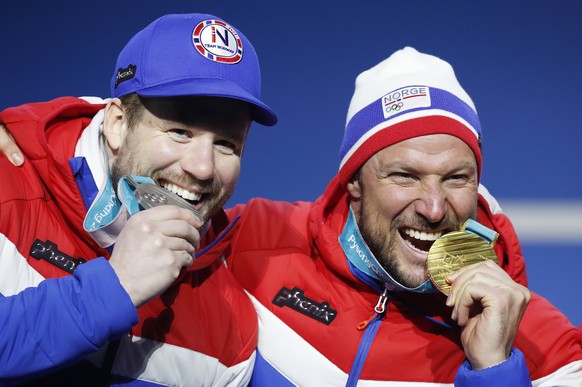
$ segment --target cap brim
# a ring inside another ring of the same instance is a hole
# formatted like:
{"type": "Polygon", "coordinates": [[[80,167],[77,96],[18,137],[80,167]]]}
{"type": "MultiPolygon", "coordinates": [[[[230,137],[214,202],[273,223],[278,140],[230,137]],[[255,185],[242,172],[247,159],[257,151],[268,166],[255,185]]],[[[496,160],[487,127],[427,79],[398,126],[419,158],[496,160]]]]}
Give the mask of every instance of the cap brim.
{"type": "Polygon", "coordinates": [[[138,95],[146,97],[162,97],[185,96],[203,96],[233,98],[247,102],[252,105],[251,112],[252,119],[258,123],[267,126],[273,126],[278,122],[278,118],[275,112],[268,106],[248,92],[233,82],[224,79],[216,78],[211,79],[190,79],[150,86],[137,91],[138,95]]]}

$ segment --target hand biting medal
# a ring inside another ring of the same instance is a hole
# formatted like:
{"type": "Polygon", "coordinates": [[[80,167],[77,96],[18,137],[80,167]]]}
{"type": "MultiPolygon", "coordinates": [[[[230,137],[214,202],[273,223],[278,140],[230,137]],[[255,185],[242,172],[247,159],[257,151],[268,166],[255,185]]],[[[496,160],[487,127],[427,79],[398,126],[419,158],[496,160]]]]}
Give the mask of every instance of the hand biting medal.
{"type": "Polygon", "coordinates": [[[491,230],[471,219],[465,222],[460,231],[454,231],[443,235],[435,241],[428,252],[427,269],[429,277],[437,289],[446,295],[450,293],[450,286],[446,280],[449,275],[466,266],[486,260],[490,260],[498,264],[498,259],[493,247],[497,239],[498,235],[495,231],[491,230]]]}

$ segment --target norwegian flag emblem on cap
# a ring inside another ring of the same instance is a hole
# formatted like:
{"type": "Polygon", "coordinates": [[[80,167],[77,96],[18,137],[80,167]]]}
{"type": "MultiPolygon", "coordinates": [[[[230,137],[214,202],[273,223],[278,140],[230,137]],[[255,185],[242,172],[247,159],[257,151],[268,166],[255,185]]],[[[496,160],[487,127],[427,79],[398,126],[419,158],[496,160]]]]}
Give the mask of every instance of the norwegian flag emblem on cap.
{"type": "Polygon", "coordinates": [[[236,64],[242,59],[243,51],[242,41],[235,30],[231,26],[224,22],[219,20],[206,20],[199,23],[194,29],[192,39],[195,47],[198,52],[206,58],[213,61],[228,64],[236,64]]]}

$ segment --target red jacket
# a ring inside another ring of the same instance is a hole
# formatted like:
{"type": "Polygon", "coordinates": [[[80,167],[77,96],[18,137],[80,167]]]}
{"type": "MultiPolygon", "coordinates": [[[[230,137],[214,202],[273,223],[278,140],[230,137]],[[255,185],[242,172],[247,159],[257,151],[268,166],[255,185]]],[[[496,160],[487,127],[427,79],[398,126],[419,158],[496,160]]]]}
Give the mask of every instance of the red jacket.
{"type": "MultiPolygon", "coordinates": [[[[248,298],[220,258],[238,224],[232,224],[224,236],[217,237],[228,225],[228,218],[222,213],[215,218],[200,247],[209,249],[195,260],[194,266],[161,296],[138,309],[139,321],[128,333],[127,328],[136,323],[134,317],[118,324],[122,326],[130,321],[116,351],[116,345],[110,345],[104,361],[96,354],[89,360],[100,365],[114,359],[107,367],[112,369],[111,384],[127,382],[139,378],[141,385],[207,385],[245,384],[250,379],[257,339],[257,317],[248,298]]],[[[0,121],[5,123],[25,154],[26,161],[21,168],[11,167],[5,158],[0,158],[2,187],[0,195],[0,238],[18,249],[11,253],[2,250],[1,261],[14,263],[12,272],[3,271],[2,295],[9,296],[26,287],[36,287],[43,278],[70,276],[69,272],[49,260],[33,258],[34,243],[52,247],[52,251],[73,259],[69,264],[79,263],[81,259],[90,262],[99,257],[109,258],[109,252],[99,246],[83,228],[83,221],[87,210],[69,161],[74,155],[77,140],[104,104],[93,104],[68,96],[46,103],[30,104],[0,112],[0,121]]],[[[80,351],[73,363],[85,355],[79,342],[64,344],[66,339],[55,332],[45,332],[56,351],[80,351]]],[[[94,376],[83,371],[80,379],[71,380],[75,367],[69,367],[59,374],[67,375],[70,386],[90,385],[94,376]]],[[[8,358],[18,359],[18,351],[31,351],[17,343],[8,348],[0,348],[0,352],[8,358]]],[[[43,368],[32,364],[22,364],[11,381],[25,380],[28,370],[43,368]]],[[[79,303],[78,299],[57,300],[45,295],[48,303],[79,303]]],[[[101,294],[86,294],[84,303],[99,299],[101,294]]],[[[79,314],[77,325],[82,325],[90,317],[79,314]]],[[[120,320],[123,316],[114,314],[102,317],[109,320],[120,320]]],[[[23,322],[14,315],[9,323],[22,326],[23,322]]],[[[53,315],[54,321],[69,318],[61,315],[53,315]]],[[[0,371],[0,386],[7,374],[0,371]]],[[[116,280],[119,293],[123,290],[116,280]]],[[[108,293],[109,288],[98,291],[108,293]]],[[[130,301],[126,295],[125,306],[130,301]]]]}
{"type": "MultiPolygon", "coordinates": [[[[338,239],[346,222],[349,206],[348,194],[334,178],[322,197],[314,203],[300,202],[294,204],[257,199],[227,211],[230,217],[241,215],[241,228],[233,240],[227,263],[251,297],[259,316],[260,326],[258,353],[254,382],[270,381],[282,386],[292,383],[303,386],[340,385],[354,385],[358,382],[387,381],[433,385],[452,384],[465,359],[460,339],[460,330],[450,318],[451,309],[445,307],[445,297],[441,294],[398,293],[389,295],[386,314],[374,318],[374,308],[379,300],[379,291],[361,280],[353,266],[349,265],[338,239]],[[368,320],[367,328],[359,330],[358,325],[368,320]]],[[[547,381],[549,385],[580,385],[582,378],[582,348],[578,332],[560,312],[541,296],[533,294],[516,338],[515,347],[524,353],[530,377],[535,382],[547,381]]],[[[485,197],[480,194],[478,221],[501,234],[495,247],[501,267],[517,282],[527,285],[525,266],[518,239],[508,218],[500,213],[493,214],[485,197]]],[[[523,358],[516,351],[508,361],[488,370],[467,372],[464,381],[470,385],[500,385],[516,373],[523,358]]],[[[522,366],[527,380],[527,370],[522,366]]]]}

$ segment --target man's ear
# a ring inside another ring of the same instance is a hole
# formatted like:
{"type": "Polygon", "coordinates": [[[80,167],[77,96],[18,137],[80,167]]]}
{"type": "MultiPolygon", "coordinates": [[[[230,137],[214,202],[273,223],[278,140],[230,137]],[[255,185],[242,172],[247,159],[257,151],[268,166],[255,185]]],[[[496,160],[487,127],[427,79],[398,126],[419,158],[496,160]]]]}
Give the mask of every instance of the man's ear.
{"type": "Polygon", "coordinates": [[[128,129],[127,124],[126,115],[120,99],[118,98],[112,98],[108,103],[105,109],[105,115],[103,125],[103,134],[105,138],[107,146],[113,154],[116,154],[118,150],[122,145],[128,129]]]}
{"type": "Polygon", "coordinates": [[[352,199],[357,200],[361,198],[362,196],[362,191],[358,176],[360,174],[356,174],[356,175],[352,177],[350,181],[347,184],[347,190],[350,195],[352,199]]]}

